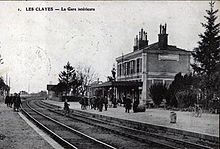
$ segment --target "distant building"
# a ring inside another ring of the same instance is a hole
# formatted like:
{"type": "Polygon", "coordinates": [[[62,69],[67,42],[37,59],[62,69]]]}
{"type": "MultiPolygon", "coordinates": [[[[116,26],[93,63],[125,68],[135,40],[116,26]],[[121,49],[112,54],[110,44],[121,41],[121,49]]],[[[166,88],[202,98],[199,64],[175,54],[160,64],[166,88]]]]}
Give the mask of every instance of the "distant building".
{"type": "Polygon", "coordinates": [[[25,98],[29,96],[28,92],[24,91],[20,91],[19,93],[21,98],[22,97],[25,98]]]}
{"type": "Polygon", "coordinates": [[[135,38],[134,43],[133,52],[126,54],[116,58],[117,64],[117,82],[137,82],[136,88],[134,84],[133,86],[129,87],[117,87],[117,97],[119,98],[123,95],[129,94],[133,97],[135,96],[139,98],[143,103],[150,100],[149,93],[149,88],[152,84],[157,83],[163,83],[170,84],[173,80],[175,75],[180,72],[183,74],[190,73],[190,58],[191,52],[176,47],[172,45],[168,45],[168,35],[166,31],[167,26],[166,25],[160,25],[160,31],[158,35],[158,42],[148,45],[147,33],[142,29],[139,33],[135,38]]]}
{"type": "Polygon", "coordinates": [[[24,91],[20,91],[20,93],[19,91],[20,95],[28,95],[28,92],[24,91]]]}
{"type": "Polygon", "coordinates": [[[48,99],[52,100],[61,101],[60,95],[58,91],[57,90],[57,85],[53,85],[49,84],[48,86],[47,84],[48,98],[48,99]]]}
{"type": "Polygon", "coordinates": [[[99,82],[99,78],[97,81],[95,81],[89,85],[88,86],[86,90],[86,96],[89,98],[93,98],[91,97],[95,96],[96,90],[97,90],[96,86],[101,84],[104,82],[100,81],[99,82]]]}

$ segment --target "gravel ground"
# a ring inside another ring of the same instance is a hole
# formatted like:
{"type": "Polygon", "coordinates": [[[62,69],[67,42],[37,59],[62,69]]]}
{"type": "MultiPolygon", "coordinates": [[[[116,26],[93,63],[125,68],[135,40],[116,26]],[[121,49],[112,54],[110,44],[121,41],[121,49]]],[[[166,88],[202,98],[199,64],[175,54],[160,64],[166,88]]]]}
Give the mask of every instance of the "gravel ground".
{"type": "Polygon", "coordinates": [[[6,107],[6,105],[2,103],[0,103],[0,149],[48,149],[52,149],[52,147],[41,137],[19,116],[17,112],[13,112],[12,108],[11,108],[6,107]]]}
{"type": "MultiPolygon", "coordinates": [[[[170,123],[170,112],[172,112],[168,110],[156,109],[146,109],[146,112],[134,113],[133,113],[131,109],[131,113],[125,113],[125,111],[124,107],[117,106],[119,107],[115,108],[108,108],[108,111],[98,112],[100,111],[88,109],[89,110],[83,110],[85,111],[93,113],[100,114],[107,116],[117,117],[118,118],[131,120],[136,121],[149,123],[163,126],[168,127],[185,130],[200,133],[202,133],[219,137],[219,114],[212,114],[204,113],[203,112],[202,117],[194,117],[192,116],[192,112],[186,112],[176,111],[177,115],[177,123],[175,124],[170,123]]],[[[70,104],[70,108],[73,109],[81,110],[80,108],[80,104],[75,102],[69,102],[70,104]]],[[[50,100],[43,100],[46,102],[63,107],[63,102],[59,102],[50,100]]]]}

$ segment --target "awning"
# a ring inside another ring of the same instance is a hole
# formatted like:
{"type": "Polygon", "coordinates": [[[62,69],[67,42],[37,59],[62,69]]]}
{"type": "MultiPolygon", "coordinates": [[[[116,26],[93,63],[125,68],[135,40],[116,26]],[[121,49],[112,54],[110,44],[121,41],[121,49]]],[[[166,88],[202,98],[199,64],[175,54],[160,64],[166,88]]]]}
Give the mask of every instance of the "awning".
{"type": "Polygon", "coordinates": [[[95,84],[91,85],[92,88],[96,88],[109,87],[141,87],[143,83],[138,81],[113,81],[111,82],[105,82],[101,84],[95,84]]]}

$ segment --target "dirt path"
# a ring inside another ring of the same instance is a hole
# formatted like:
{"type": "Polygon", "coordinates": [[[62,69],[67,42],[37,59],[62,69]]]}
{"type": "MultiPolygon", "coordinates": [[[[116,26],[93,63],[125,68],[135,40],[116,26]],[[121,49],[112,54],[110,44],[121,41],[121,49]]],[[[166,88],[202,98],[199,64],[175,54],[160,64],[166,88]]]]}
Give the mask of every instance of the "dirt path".
{"type": "Polygon", "coordinates": [[[12,108],[10,108],[6,107],[6,105],[2,103],[0,103],[0,149],[9,149],[13,148],[14,149],[52,149],[52,147],[41,137],[21,118],[17,112],[13,112],[12,108]]]}

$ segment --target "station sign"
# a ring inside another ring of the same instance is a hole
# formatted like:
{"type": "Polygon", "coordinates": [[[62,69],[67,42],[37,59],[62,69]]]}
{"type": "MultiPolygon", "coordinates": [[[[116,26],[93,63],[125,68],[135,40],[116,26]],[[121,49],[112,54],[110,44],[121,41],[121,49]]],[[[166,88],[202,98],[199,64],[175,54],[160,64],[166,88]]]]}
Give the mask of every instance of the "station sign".
{"type": "Polygon", "coordinates": [[[159,54],[158,57],[159,60],[166,60],[175,61],[179,61],[179,55],[169,54],[159,54]]]}

